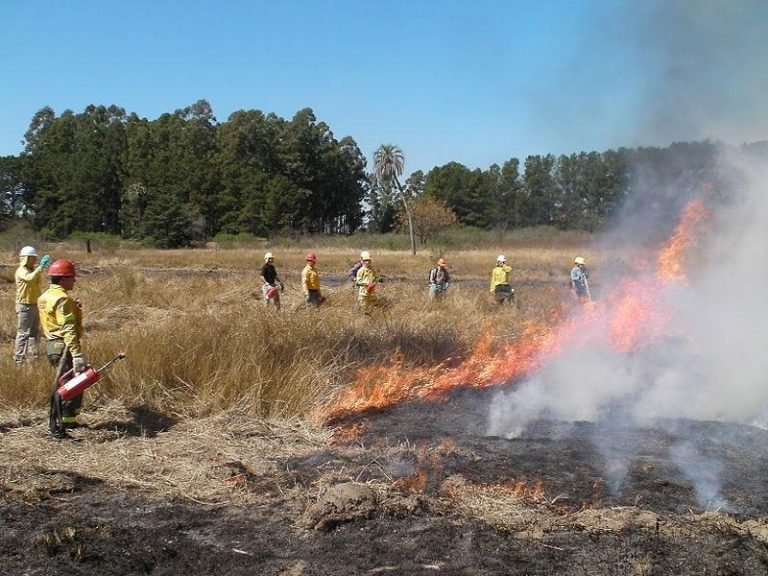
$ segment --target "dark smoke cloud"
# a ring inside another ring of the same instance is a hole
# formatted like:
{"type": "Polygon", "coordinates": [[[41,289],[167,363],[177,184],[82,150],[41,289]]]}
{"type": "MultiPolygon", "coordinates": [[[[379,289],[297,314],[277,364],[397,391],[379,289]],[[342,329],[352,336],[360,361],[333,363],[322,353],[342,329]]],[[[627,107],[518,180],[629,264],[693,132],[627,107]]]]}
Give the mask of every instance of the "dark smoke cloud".
{"type": "Polygon", "coordinates": [[[768,51],[768,2],[761,0],[666,0],[651,0],[636,3],[626,16],[625,37],[642,56],[642,65],[646,67],[646,83],[639,104],[636,139],[639,143],[656,144],[707,139],[716,139],[735,144],[764,139],[768,133],[768,66],[764,65],[768,51]]]}

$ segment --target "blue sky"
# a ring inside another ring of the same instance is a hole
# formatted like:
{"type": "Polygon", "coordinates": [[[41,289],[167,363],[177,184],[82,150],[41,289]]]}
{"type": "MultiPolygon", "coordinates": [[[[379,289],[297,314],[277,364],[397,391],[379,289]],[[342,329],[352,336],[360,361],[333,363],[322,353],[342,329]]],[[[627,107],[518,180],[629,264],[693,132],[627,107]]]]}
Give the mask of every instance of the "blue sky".
{"type": "Polygon", "coordinates": [[[149,120],[206,98],[220,122],[237,110],[259,109],[288,119],[307,106],[332,129],[337,138],[352,135],[369,161],[379,144],[395,143],[406,153],[405,174],[454,161],[479,169],[531,154],[564,153],[712,138],[738,143],[768,138],[768,3],[759,0],[353,0],[0,0],[0,155],[18,154],[32,116],[42,107],[80,112],[89,104],[118,105],[149,120]]]}

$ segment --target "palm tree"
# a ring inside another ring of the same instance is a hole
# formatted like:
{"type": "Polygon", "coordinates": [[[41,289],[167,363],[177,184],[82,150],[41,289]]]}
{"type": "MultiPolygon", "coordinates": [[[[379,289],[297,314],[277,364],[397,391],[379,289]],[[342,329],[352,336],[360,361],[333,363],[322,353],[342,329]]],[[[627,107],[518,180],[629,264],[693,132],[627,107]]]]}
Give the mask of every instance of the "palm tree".
{"type": "Polygon", "coordinates": [[[408,221],[411,250],[414,255],[416,254],[416,248],[412,215],[407,200],[403,187],[400,182],[398,177],[402,175],[404,168],[404,155],[401,149],[395,145],[391,144],[387,144],[379,146],[374,155],[374,163],[373,176],[381,183],[387,183],[394,182],[398,190],[404,206],[408,221]]]}

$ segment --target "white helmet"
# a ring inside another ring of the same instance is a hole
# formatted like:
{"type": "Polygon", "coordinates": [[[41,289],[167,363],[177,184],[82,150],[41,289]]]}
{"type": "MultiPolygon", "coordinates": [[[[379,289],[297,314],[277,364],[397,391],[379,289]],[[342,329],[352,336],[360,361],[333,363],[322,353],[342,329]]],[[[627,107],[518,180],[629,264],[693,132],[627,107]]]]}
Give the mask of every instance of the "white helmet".
{"type": "Polygon", "coordinates": [[[574,259],[574,263],[578,265],[584,265],[585,263],[585,259],[583,258],[584,257],[578,256],[574,259]]]}
{"type": "Polygon", "coordinates": [[[371,258],[370,253],[367,251],[362,251],[360,254],[360,259],[363,260],[370,260],[371,258]]]}
{"type": "Polygon", "coordinates": [[[34,247],[30,246],[26,246],[22,248],[20,252],[20,256],[32,256],[37,257],[37,253],[34,247]]]}
{"type": "Polygon", "coordinates": [[[264,260],[266,261],[274,258],[272,253],[270,252],[266,252],[264,256],[264,260]]]}
{"type": "Polygon", "coordinates": [[[505,263],[506,261],[505,255],[501,254],[497,257],[496,262],[499,263],[505,263]]]}

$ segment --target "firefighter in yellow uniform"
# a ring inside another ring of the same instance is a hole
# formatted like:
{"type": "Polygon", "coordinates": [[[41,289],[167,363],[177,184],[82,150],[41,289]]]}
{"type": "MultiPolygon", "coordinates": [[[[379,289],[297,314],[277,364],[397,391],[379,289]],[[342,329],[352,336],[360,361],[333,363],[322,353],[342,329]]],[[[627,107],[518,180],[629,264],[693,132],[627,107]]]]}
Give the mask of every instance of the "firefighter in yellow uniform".
{"type": "Polygon", "coordinates": [[[14,353],[14,360],[18,363],[24,362],[28,353],[33,356],[38,356],[39,328],[39,315],[37,307],[37,301],[41,293],[41,288],[43,272],[51,259],[49,255],[44,255],[38,263],[36,250],[31,246],[24,246],[20,252],[20,264],[15,273],[16,293],[16,312],[18,319],[14,353]]]}
{"type": "MultiPolygon", "coordinates": [[[[48,273],[51,283],[49,287],[38,299],[38,307],[41,327],[47,343],[47,356],[51,364],[57,368],[57,375],[66,374],[71,368],[74,374],[78,374],[87,368],[87,362],[81,346],[81,340],[83,332],[81,307],[79,301],[72,298],[70,294],[75,282],[75,268],[72,262],[65,260],[56,260],[50,266],[48,273]]],[[[82,394],[62,403],[62,423],[66,429],[77,426],[76,418],[80,411],[82,400],[82,394]]]]}
{"type": "Polygon", "coordinates": [[[306,265],[301,274],[302,284],[302,289],[307,307],[319,307],[325,299],[321,296],[320,287],[320,281],[319,274],[316,269],[317,258],[315,253],[311,252],[306,255],[306,265]]]}
{"type": "Polygon", "coordinates": [[[378,302],[375,290],[379,278],[372,266],[370,254],[367,252],[362,252],[361,257],[363,263],[362,267],[358,270],[356,277],[356,285],[358,288],[358,299],[361,310],[366,314],[370,314],[370,308],[378,302]]]}
{"type": "Polygon", "coordinates": [[[496,261],[496,265],[493,269],[491,275],[490,288],[490,292],[498,304],[504,304],[513,300],[514,296],[514,289],[510,286],[509,276],[511,272],[511,267],[506,264],[506,259],[504,255],[499,255],[496,261]]]}

